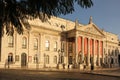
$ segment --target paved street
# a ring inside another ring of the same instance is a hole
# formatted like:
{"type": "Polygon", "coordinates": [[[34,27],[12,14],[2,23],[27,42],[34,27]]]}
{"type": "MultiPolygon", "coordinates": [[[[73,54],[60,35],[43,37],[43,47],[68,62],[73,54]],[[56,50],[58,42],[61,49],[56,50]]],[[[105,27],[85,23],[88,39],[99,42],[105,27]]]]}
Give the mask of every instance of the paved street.
{"type": "MultiPolygon", "coordinates": [[[[99,75],[89,73],[85,72],[73,71],[49,71],[33,70],[25,70],[19,69],[21,70],[9,69],[0,69],[0,80],[120,80],[120,77],[111,76],[99,75]]],[[[97,72],[96,70],[95,72],[97,73],[97,72]]],[[[98,73],[99,72],[101,71],[98,71],[98,73]]]]}

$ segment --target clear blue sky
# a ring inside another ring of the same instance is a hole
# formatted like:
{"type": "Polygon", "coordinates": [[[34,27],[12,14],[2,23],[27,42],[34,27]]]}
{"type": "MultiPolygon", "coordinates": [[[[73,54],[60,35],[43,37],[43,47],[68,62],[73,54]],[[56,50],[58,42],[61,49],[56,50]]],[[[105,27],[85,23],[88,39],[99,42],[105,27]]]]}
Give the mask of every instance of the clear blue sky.
{"type": "Polygon", "coordinates": [[[75,5],[75,12],[71,14],[65,15],[66,16],[62,15],[60,17],[74,21],[76,20],[74,19],[78,19],[79,21],[79,23],[86,24],[88,23],[90,15],[91,16],[93,17],[93,22],[100,28],[105,30],[106,31],[111,32],[117,34],[119,34],[120,37],[120,0],[92,0],[94,4],[93,7],[87,9],[79,7],[78,5],[75,5]]]}

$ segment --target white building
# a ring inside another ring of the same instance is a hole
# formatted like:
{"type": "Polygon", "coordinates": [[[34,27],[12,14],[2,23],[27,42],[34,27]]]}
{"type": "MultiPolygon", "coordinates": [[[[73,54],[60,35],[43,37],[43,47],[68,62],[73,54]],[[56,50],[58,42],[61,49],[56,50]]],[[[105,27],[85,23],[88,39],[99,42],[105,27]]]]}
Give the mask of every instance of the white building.
{"type": "Polygon", "coordinates": [[[92,18],[90,18],[89,24],[85,25],[79,24],[77,20],[74,22],[59,18],[53,17],[47,22],[42,23],[39,19],[31,20],[33,21],[29,20],[31,26],[31,30],[25,30],[23,35],[20,35],[15,32],[13,36],[9,36],[5,35],[2,37],[1,58],[0,67],[4,68],[9,66],[11,68],[63,68],[63,64],[65,69],[67,69],[69,64],[69,68],[78,68],[83,66],[84,63],[88,68],[89,68],[92,63],[95,67],[110,67],[111,61],[113,61],[112,66],[113,67],[118,67],[119,63],[120,63],[118,59],[119,53],[119,45],[118,36],[112,33],[106,32],[102,30],[92,22],[92,18]]]}

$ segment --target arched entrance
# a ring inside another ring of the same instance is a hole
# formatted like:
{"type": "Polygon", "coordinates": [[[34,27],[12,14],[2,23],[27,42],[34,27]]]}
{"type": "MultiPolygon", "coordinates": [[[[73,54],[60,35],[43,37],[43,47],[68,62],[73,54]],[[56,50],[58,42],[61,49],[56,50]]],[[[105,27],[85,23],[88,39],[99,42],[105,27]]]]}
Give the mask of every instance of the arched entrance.
{"type": "Polygon", "coordinates": [[[21,67],[26,67],[27,65],[27,54],[26,53],[22,53],[21,56],[21,67]]]}
{"type": "Polygon", "coordinates": [[[8,63],[13,63],[13,53],[9,53],[8,56],[8,63]]]}

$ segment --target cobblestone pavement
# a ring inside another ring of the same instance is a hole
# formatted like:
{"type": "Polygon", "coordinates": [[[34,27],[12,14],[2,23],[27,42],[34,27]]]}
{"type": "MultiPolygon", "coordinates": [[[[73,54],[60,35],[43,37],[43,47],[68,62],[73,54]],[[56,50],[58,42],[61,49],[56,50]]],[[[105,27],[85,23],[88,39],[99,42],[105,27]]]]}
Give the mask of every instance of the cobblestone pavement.
{"type": "MultiPolygon", "coordinates": [[[[64,71],[60,70],[62,71],[57,71],[53,70],[51,71],[47,70],[49,71],[45,70],[28,70],[18,69],[20,70],[16,69],[18,70],[14,69],[0,69],[0,80],[120,80],[120,77],[112,76],[98,75],[97,73],[109,72],[108,70],[100,71],[102,70],[92,72],[90,73],[89,71],[89,73],[86,71],[81,72],[76,70],[72,71],[74,70],[69,71],[71,70],[67,71],[64,71]],[[94,72],[94,76],[93,74],[94,72]]],[[[112,70],[112,72],[116,72],[116,70],[112,70]]]]}

